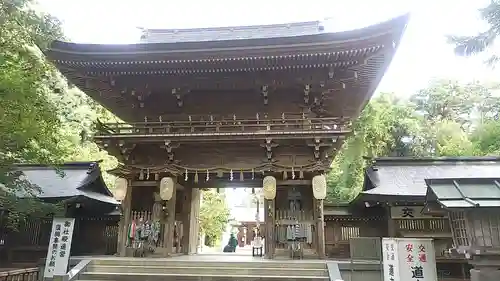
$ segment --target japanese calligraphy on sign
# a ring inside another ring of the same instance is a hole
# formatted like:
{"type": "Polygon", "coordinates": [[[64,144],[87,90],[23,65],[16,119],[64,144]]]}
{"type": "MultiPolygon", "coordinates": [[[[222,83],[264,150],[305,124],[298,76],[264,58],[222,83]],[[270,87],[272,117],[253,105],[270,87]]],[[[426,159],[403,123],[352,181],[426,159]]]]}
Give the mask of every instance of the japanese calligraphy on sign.
{"type": "Polygon", "coordinates": [[[384,276],[384,281],[399,281],[399,265],[397,249],[397,242],[393,239],[388,238],[384,238],[382,242],[383,252],[384,276]]]}
{"type": "Polygon", "coordinates": [[[437,274],[435,258],[435,253],[432,239],[394,238],[383,238],[384,278],[385,281],[433,281],[437,280],[437,274]],[[394,244],[395,251],[390,250],[394,244]],[[392,253],[395,253],[395,259],[392,258],[392,253]],[[397,267],[397,271],[393,269],[397,267]]]}
{"type": "Polygon", "coordinates": [[[424,208],[424,206],[397,206],[395,207],[391,207],[391,218],[394,219],[426,219],[435,218],[432,216],[423,214],[422,211],[424,208]]]}
{"type": "Polygon", "coordinates": [[[62,275],[66,274],[69,258],[74,225],[74,218],[54,218],[53,220],[52,229],[45,266],[44,277],[47,278],[51,278],[55,275],[62,275]]]}

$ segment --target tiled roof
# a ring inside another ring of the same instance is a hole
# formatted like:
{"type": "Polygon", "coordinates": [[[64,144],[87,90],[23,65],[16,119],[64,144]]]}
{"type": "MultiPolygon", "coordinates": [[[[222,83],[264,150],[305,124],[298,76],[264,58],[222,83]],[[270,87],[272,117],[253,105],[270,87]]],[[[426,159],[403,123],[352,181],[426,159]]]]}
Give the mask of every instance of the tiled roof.
{"type": "Polygon", "coordinates": [[[260,39],[284,37],[289,37],[318,34],[322,33],[324,29],[321,25],[319,21],[313,21],[309,22],[301,22],[285,24],[265,25],[243,26],[208,28],[182,29],[144,29],[139,43],[168,43],[191,42],[222,41],[227,40],[250,39],[260,39]]]}
{"type": "Polygon", "coordinates": [[[426,196],[426,187],[425,179],[444,178],[497,178],[500,174],[500,158],[485,157],[479,158],[470,158],[424,158],[420,159],[402,158],[387,158],[377,159],[373,165],[367,169],[365,181],[370,181],[365,186],[373,186],[374,188],[362,192],[362,194],[404,196],[426,196]]]}
{"type": "Polygon", "coordinates": [[[464,178],[450,179],[443,179],[442,178],[425,180],[428,187],[426,201],[436,201],[444,207],[447,208],[459,208],[482,207],[500,207],[500,178],[486,179],[482,178],[462,179],[464,178]]]}
{"type": "Polygon", "coordinates": [[[67,163],[56,168],[52,167],[37,165],[21,165],[17,166],[17,170],[22,172],[20,179],[25,180],[30,184],[35,186],[40,190],[33,190],[29,195],[27,191],[17,192],[19,197],[35,196],[42,199],[63,199],[82,196],[87,198],[112,204],[119,203],[114,199],[112,194],[104,183],[98,163],[92,162],[81,162],[79,163],[67,163]]]}

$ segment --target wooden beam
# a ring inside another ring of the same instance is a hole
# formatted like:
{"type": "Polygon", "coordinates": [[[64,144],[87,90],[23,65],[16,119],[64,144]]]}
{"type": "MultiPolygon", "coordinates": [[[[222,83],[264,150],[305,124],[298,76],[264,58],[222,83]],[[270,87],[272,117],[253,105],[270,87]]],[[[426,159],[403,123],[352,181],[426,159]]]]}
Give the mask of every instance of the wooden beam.
{"type": "Polygon", "coordinates": [[[312,183],[312,181],[310,180],[280,180],[282,181],[277,181],[276,185],[279,186],[290,186],[305,185],[309,185],[309,187],[312,183]]]}
{"type": "Polygon", "coordinates": [[[133,181],[132,184],[132,186],[137,187],[141,187],[158,186],[159,184],[159,182],[157,181],[133,181]]]}

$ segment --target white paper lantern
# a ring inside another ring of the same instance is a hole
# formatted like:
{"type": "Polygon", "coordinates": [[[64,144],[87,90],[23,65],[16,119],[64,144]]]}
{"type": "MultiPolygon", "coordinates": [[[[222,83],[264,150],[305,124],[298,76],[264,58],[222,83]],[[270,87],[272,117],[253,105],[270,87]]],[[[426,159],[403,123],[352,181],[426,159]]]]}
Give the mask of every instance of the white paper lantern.
{"type": "Polygon", "coordinates": [[[127,179],[121,178],[117,178],[115,182],[115,188],[113,191],[114,196],[116,200],[121,201],[123,201],[126,195],[128,186],[128,182],[127,179]]]}
{"type": "Polygon", "coordinates": [[[263,194],[265,199],[267,200],[271,200],[275,198],[276,196],[276,178],[272,176],[265,176],[263,180],[263,194]]]}
{"type": "Polygon", "coordinates": [[[313,176],[312,182],[313,194],[314,198],[324,200],[326,197],[327,190],[327,186],[326,177],[323,175],[318,175],[314,177],[313,176]]]}
{"type": "Polygon", "coordinates": [[[161,179],[160,184],[160,196],[162,200],[169,200],[172,198],[174,189],[175,187],[175,182],[173,178],[167,177],[165,177],[161,179]]]}

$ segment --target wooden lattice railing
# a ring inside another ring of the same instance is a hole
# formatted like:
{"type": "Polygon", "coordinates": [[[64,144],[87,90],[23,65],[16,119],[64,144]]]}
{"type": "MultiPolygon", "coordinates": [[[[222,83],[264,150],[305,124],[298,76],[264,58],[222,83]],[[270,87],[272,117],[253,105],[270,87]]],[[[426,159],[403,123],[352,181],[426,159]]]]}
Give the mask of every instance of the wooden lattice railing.
{"type": "Polygon", "coordinates": [[[446,218],[437,218],[429,219],[398,219],[394,220],[396,224],[397,230],[405,232],[423,232],[434,233],[438,232],[439,233],[449,233],[451,236],[451,231],[448,219],[446,218]]]}
{"type": "Polygon", "coordinates": [[[283,131],[306,132],[311,132],[320,131],[342,133],[348,133],[350,130],[350,120],[343,118],[318,118],[302,119],[261,119],[245,120],[241,119],[227,120],[202,120],[162,122],[157,121],[153,122],[143,122],[126,124],[124,123],[108,123],[99,125],[96,137],[113,135],[114,136],[147,135],[174,134],[220,133],[283,132],[283,131]]]}
{"type": "Polygon", "coordinates": [[[25,269],[19,269],[1,272],[0,273],[0,281],[36,281],[38,280],[39,272],[39,268],[27,268],[25,269]]]}

